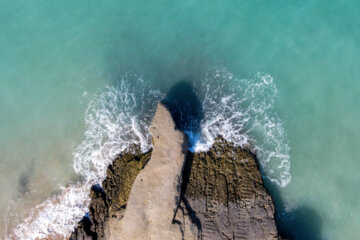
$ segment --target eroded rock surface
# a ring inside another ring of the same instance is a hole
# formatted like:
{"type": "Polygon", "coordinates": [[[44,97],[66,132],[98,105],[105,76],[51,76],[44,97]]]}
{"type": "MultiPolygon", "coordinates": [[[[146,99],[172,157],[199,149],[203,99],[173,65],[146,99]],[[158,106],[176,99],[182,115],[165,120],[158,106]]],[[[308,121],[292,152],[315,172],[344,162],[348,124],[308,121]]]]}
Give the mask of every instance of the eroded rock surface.
{"type": "Polygon", "coordinates": [[[200,233],[200,239],[277,239],[277,231],[274,218],[274,207],[271,196],[264,187],[255,157],[251,152],[235,146],[222,138],[218,137],[213,147],[207,152],[196,153],[188,156],[187,168],[184,173],[186,175],[183,190],[183,195],[182,200],[185,204],[185,211],[192,212],[191,216],[194,223],[196,223],[200,233]]]}
{"type": "Polygon", "coordinates": [[[220,137],[217,138],[215,143],[207,152],[195,153],[188,152],[184,169],[183,169],[186,147],[186,141],[183,134],[174,130],[173,122],[169,116],[166,108],[160,105],[161,114],[155,114],[151,131],[153,138],[154,151],[143,154],[127,154],[119,155],[108,169],[106,180],[102,184],[103,190],[98,187],[92,188],[92,202],[90,206],[89,218],[84,218],[72,235],[72,239],[184,239],[188,240],[193,239],[279,239],[274,218],[274,205],[271,197],[263,185],[255,155],[249,151],[236,146],[220,137]]]}

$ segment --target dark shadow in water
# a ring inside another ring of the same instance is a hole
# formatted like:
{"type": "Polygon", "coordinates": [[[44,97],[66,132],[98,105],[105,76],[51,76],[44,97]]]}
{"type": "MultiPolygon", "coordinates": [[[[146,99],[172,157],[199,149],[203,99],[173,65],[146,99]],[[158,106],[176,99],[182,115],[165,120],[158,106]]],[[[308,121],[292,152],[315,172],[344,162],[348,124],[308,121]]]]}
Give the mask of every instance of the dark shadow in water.
{"type": "Polygon", "coordinates": [[[279,233],[282,237],[286,239],[299,240],[322,240],[321,233],[323,223],[320,217],[315,210],[308,206],[304,205],[298,208],[288,211],[285,209],[285,205],[281,197],[278,187],[268,181],[266,181],[265,185],[270,192],[274,200],[276,212],[275,217],[277,226],[279,233]]]}
{"type": "MultiPolygon", "coordinates": [[[[264,178],[265,185],[270,192],[275,202],[276,212],[276,222],[280,235],[286,239],[299,240],[317,240],[321,239],[322,221],[320,217],[315,210],[308,206],[304,205],[298,208],[288,211],[286,210],[284,202],[281,197],[278,187],[264,178]]],[[[188,135],[189,141],[189,150],[195,144],[200,133],[200,122],[203,116],[201,103],[197,97],[191,83],[194,82],[189,79],[185,79],[177,82],[169,91],[162,102],[170,111],[178,129],[183,131],[188,135]]],[[[188,151],[187,160],[183,171],[182,198],[187,209],[191,216],[192,221],[201,229],[201,224],[195,213],[188,204],[184,196],[191,171],[192,159],[193,154],[188,151]]]]}
{"type": "Polygon", "coordinates": [[[198,139],[200,135],[200,122],[202,118],[202,105],[197,97],[193,88],[191,84],[193,81],[187,79],[185,80],[180,80],[170,89],[165,98],[162,102],[169,110],[175,122],[177,129],[181,130],[187,134],[189,139],[189,148],[193,147],[193,146],[198,139]]]}
{"type": "MultiPolygon", "coordinates": [[[[186,133],[188,137],[189,143],[189,149],[192,150],[197,141],[200,134],[200,122],[203,116],[202,109],[202,105],[195,93],[195,91],[191,85],[192,81],[190,80],[182,80],[173,85],[162,102],[166,106],[171,114],[176,124],[176,128],[186,133]]],[[[188,151],[186,160],[183,172],[183,181],[181,187],[181,198],[190,216],[191,221],[201,230],[201,223],[199,219],[196,214],[188,203],[187,199],[184,197],[189,179],[190,175],[193,158],[193,152],[188,151]]]]}
{"type": "Polygon", "coordinates": [[[30,192],[31,191],[30,186],[31,179],[34,173],[35,165],[35,159],[31,159],[31,160],[27,165],[26,170],[21,173],[19,177],[18,184],[18,192],[20,195],[24,195],[30,192]]]}

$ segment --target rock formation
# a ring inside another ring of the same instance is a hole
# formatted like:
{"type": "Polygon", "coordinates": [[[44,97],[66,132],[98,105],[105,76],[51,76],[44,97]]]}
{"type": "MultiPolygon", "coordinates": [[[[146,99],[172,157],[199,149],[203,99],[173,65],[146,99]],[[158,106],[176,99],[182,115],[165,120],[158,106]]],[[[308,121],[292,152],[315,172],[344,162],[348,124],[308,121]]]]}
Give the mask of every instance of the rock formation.
{"type": "Polygon", "coordinates": [[[150,160],[143,170],[139,173],[134,182],[131,190],[123,219],[117,222],[113,222],[110,227],[110,239],[129,240],[160,239],[180,239],[181,234],[179,229],[173,227],[172,222],[178,205],[180,200],[181,178],[187,150],[187,143],[185,134],[175,129],[175,124],[168,110],[161,104],[159,104],[153,120],[150,132],[153,138],[153,149],[150,160]]]}
{"type": "Polygon", "coordinates": [[[181,211],[189,212],[193,220],[197,224],[200,234],[199,239],[277,239],[277,231],[274,218],[274,206],[271,197],[263,185],[262,180],[255,157],[251,152],[235,146],[222,138],[218,137],[213,147],[206,152],[189,154],[187,168],[184,173],[189,175],[189,177],[184,176],[186,186],[183,186],[183,194],[182,201],[184,204],[180,205],[181,211]]]}
{"type": "Polygon", "coordinates": [[[101,187],[96,185],[91,191],[92,202],[89,208],[89,217],[84,217],[69,239],[156,239],[204,239],[277,239],[278,235],[274,218],[274,206],[271,197],[263,185],[255,155],[249,151],[236,146],[220,137],[217,138],[215,144],[206,152],[194,153],[188,152],[186,157],[186,138],[181,132],[177,131],[170,115],[166,108],[160,104],[154,118],[151,129],[154,149],[147,153],[142,154],[138,152],[134,154],[126,153],[119,155],[108,169],[107,176],[101,187]]]}
{"type": "Polygon", "coordinates": [[[128,200],[131,188],[136,177],[140,171],[150,159],[151,151],[147,153],[140,153],[140,150],[134,146],[135,153],[126,152],[117,156],[107,170],[107,174],[106,178],[102,184],[102,187],[97,185],[93,186],[90,192],[91,202],[89,208],[89,212],[80,222],[78,226],[71,235],[69,239],[78,240],[108,239],[109,231],[109,220],[121,216],[128,200]]]}

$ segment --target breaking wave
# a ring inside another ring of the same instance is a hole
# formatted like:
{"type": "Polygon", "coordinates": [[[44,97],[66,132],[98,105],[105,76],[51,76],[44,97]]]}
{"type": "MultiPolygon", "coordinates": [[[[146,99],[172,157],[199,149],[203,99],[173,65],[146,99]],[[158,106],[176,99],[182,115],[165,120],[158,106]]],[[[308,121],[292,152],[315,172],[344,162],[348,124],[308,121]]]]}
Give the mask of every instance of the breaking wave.
{"type": "MultiPolygon", "coordinates": [[[[82,182],[62,188],[62,193],[49,199],[30,211],[29,215],[19,224],[10,238],[21,239],[28,239],[45,238],[51,236],[68,236],[87,211],[87,207],[89,203],[89,190],[91,185],[102,182],[105,178],[107,166],[111,163],[116,154],[130,149],[133,144],[140,145],[143,153],[151,148],[151,137],[148,130],[158,102],[164,98],[165,94],[157,90],[152,90],[151,86],[145,82],[143,77],[135,74],[128,74],[116,85],[107,87],[102,94],[94,96],[90,102],[85,114],[85,121],[87,128],[84,139],[74,152],[74,170],[83,178],[82,182]]],[[[238,79],[224,68],[210,68],[201,80],[192,83],[196,94],[202,105],[202,118],[200,122],[200,133],[195,133],[190,131],[186,132],[194,143],[192,150],[197,151],[205,151],[213,144],[216,136],[220,135],[239,146],[252,148],[256,153],[265,177],[284,188],[291,180],[290,171],[289,143],[281,121],[274,109],[274,103],[278,92],[272,77],[268,74],[258,73],[248,79],[238,79]]]]}
{"type": "Polygon", "coordinates": [[[154,91],[149,89],[141,76],[128,74],[115,86],[107,87],[103,93],[94,97],[90,102],[85,114],[85,121],[87,128],[84,139],[74,152],[74,169],[81,177],[84,180],[80,183],[66,187],[62,187],[62,191],[60,195],[53,197],[31,210],[28,217],[23,220],[17,227],[14,232],[9,238],[22,239],[42,239],[51,236],[64,238],[69,235],[76,225],[83,217],[88,210],[88,205],[90,200],[89,193],[90,188],[93,184],[102,182],[106,175],[106,170],[108,166],[117,154],[129,149],[131,145],[140,145],[143,153],[151,148],[151,138],[148,130],[157,104],[164,96],[158,91],[154,91]]]}
{"type": "Polygon", "coordinates": [[[130,148],[131,145],[140,145],[142,151],[144,152],[151,148],[151,137],[148,130],[157,104],[164,96],[158,91],[152,90],[147,87],[142,77],[136,75],[132,77],[127,76],[117,87],[107,87],[105,92],[97,97],[90,103],[85,115],[85,121],[87,128],[85,135],[85,139],[76,150],[74,154],[74,167],[75,171],[86,179],[86,182],[102,181],[105,176],[107,166],[111,163],[115,155],[130,148]]]}
{"type": "Polygon", "coordinates": [[[286,133],[284,129],[281,121],[274,108],[275,101],[278,91],[271,75],[259,72],[247,79],[238,79],[224,68],[213,68],[208,71],[205,77],[196,88],[200,90],[198,98],[202,100],[203,116],[200,125],[201,130],[200,137],[195,146],[195,151],[204,151],[211,147],[216,136],[221,135],[227,140],[233,142],[238,146],[250,148],[255,152],[260,162],[264,177],[284,188],[291,181],[290,168],[290,148],[286,133]]]}

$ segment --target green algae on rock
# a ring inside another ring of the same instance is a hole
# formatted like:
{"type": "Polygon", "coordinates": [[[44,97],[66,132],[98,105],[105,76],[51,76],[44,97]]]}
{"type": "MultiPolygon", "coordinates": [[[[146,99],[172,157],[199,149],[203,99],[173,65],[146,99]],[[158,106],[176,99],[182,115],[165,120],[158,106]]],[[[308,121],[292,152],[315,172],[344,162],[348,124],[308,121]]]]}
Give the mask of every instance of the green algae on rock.
{"type": "Polygon", "coordinates": [[[238,147],[219,136],[212,147],[207,151],[188,155],[187,164],[184,171],[184,180],[182,201],[185,207],[182,211],[187,212],[197,226],[200,236],[196,239],[277,239],[278,237],[274,216],[274,205],[270,195],[264,186],[259,170],[255,155],[248,150],[238,147]]]}
{"type": "Polygon", "coordinates": [[[109,218],[116,217],[118,212],[123,208],[125,208],[133,182],[140,171],[146,164],[150,158],[151,154],[151,151],[145,153],[141,153],[136,146],[132,149],[135,149],[134,153],[127,152],[119,155],[115,158],[112,164],[108,168],[106,178],[103,182],[102,187],[94,185],[90,191],[91,201],[89,208],[89,214],[81,220],[77,227],[71,235],[70,240],[83,239],[91,240],[94,239],[107,239],[109,218]]]}
{"type": "MultiPolygon", "coordinates": [[[[174,224],[180,224],[184,239],[277,239],[278,236],[274,218],[274,206],[270,195],[264,186],[259,170],[255,155],[250,151],[236,146],[219,136],[212,147],[206,152],[193,153],[188,152],[186,163],[183,173],[183,179],[181,201],[174,220],[174,224]]],[[[137,175],[150,159],[151,151],[145,153],[127,153],[119,155],[108,168],[106,178],[102,184],[102,188],[93,188],[91,192],[92,202],[89,208],[89,218],[84,218],[69,239],[107,239],[108,223],[113,218],[121,218],[126,207],[127,200],[133,183],[137,175]]]]}
{"type": "Polygon", "coordinates": [[[198,198],[205,197],[226,204],[243,200],[250,198],[256,193],[264,191],[262,180],[254,154],[247,150],[237,147],[235,147],[233,143],[228,142],[219,136],[216,140],[214,145],[206,152],[201,152],[193,154],[189,154],[188,160],[192,163],[185,195],[188,198],[198,198]]]}

